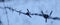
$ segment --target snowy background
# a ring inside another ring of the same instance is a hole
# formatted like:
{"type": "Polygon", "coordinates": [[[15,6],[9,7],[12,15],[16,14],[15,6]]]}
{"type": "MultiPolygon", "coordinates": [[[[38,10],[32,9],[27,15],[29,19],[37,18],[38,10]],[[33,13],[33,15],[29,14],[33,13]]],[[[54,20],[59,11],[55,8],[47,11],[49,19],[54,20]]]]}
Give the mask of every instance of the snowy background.
{"type": "MultiPolygon", "coordinates": [[[[20,14],[14,11],[15,12],[13,12],[8,9],[7,10],[8,14],[5,13],[5,9],[2,9],[3,7],[13,7],[11,8],[18,10],[16,11],[22,10],[22,12],[27,12],[27,10],[28,8],[30,12],[33,13],[40,13],[41,10],[45,11],[43,12],[49,14],[51,10],[53,10],[52,17],[60,17],[60,0],[9,0],[11,1],[0,2],[0,20],[2,21],[2,25],[8,25],[8,21],[7,20],[9,20],[9,25],[60,25],[60,20],[56,20],[48,19],[47,23],[46,23],[44,18],[40,16],[32,15],[30,16],[33,18],[30,18],[27,16],[23,14],[18,15],[20,14]],[[8,19],[7,18],[8,16],[8,19]],[[2,7],[2,8],[1,8],[1,7],[2,7]]],[[[1,24],[1,23],[0,22],[0,24],[1,24]]]]}

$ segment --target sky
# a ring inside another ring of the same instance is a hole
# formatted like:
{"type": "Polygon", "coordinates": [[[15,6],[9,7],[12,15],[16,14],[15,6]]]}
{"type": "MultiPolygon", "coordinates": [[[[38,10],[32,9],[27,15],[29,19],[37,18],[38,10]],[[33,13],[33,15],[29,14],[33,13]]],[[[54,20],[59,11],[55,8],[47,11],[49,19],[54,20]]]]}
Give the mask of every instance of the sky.
{"type": "Polygon", "coordinates": [[[3,23],[0,23],[0,25],[60,25],[60,20],[56,20],[50,19],[47,20],[47,23],[46,23],[44,18],[41,16],[31,15],[32,18],[29,17],[29,16],[22,14],[18,15],[20,14],[14,11],[13,13],[11,10],[7,9],[5,11],[4,7],[10,7],[18,11],[20,10],[25,13],[27,12],[27,10],[28,8],[31,13],[36,13],[40,14],[41,12],[39,11],[43,10],[44,13],[49,14],[52,10],[53,12],[51,16],[54,17],[60,17],[60,0],[8,0],[7,2],[7,0],[4,2],[0,2],[0,21],[3,23]],[[7,10],[7,14],[6,12],[7,10]]]}

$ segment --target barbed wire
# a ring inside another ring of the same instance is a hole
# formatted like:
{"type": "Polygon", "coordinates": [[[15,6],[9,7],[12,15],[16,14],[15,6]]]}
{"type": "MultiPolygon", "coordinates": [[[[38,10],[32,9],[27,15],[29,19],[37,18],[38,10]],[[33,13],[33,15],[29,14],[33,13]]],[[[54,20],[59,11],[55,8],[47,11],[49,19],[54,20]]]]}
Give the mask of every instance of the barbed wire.
{"type": "Polygon", "coordinates": [[[31,13],[27,8],[27,12],[26,13],[22,12],[20,11],[22,10],[16,11],[18,10],[11,8],[13,7],[5,7],[1,9],[8,9],[12,11],[13,12],[14,11],[18,13],[20,14],[18,15],[23,14],[29,16],[31,18],[32,18],[31,15],[33,15],[42,16],[45,20],[46,23],[47,21],[47,19],[59,20],[60,20],[60,18],[58,17],[51,17],[51,15],[53,12],[52,10],[49,15],[44,13],[42,9],[41,12],[41,14],[35,13],[31,13]]]}

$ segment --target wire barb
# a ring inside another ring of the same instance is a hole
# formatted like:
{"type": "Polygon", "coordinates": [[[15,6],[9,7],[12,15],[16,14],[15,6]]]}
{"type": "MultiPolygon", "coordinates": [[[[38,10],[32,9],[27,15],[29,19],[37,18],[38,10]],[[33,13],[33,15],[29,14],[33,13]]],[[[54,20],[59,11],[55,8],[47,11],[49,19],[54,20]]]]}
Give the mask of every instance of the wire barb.
{"type": "Polygon", "coordinates": [[[51,15],[53,11],[51,11],[50,14],[51,15]]]}

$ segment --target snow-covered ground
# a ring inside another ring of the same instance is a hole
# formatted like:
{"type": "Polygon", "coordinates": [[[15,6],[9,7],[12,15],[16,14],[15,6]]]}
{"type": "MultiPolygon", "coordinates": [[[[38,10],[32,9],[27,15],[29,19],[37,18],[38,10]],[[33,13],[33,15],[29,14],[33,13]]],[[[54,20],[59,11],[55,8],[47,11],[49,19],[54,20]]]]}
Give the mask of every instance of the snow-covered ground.
{"type": "Polygon", "coordinates": [[[22,10],[22,12],[26,13],[28,8],[31,13],[42,13],[40,12],[42,10],[44,11],[44,13],[48,13],[48,14],[51,12],[51,10],[53,10],[52,17],[60,17],[60,0],[12,0],[12,1],[0,2],[0,19],[2,22],[3,25],[8,25],[9,24],[9,25],[60,25],[60,20],[52,20],[52,19],[48,19],[47,23],[45,22],[45,19],[43,17],[40,16],[31,15],[32,18],[29,18],[29,16],[22,14],[19,15],[20,14],[14,11],[14,12],[10,11],[9,9],[7,9],[8,14],[6,14],[6,10],[3,7],[7,6],[6,7],[12,7],[13,9],[16,9],[17,11],[22,10]],[[7,17],[9,18],[7,19],[7,17]],[[9,22],[8,21],[9,20],[9,22]],[[2,8],[1,8],[2,7],[2,8]]]}

